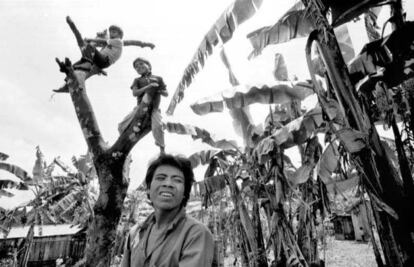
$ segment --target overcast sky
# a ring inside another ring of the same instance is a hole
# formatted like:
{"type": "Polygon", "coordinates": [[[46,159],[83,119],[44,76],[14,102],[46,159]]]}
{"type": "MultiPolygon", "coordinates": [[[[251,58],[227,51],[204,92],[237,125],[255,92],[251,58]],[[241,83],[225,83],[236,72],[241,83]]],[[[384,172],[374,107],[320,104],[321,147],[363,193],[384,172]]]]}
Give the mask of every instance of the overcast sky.
{"type": "MultiPolygon", "coordinates": [[[[66,15],[70,15],[84,37],[94,37],[97,31],[101,31],[114,23],[124,28],[124,39],[132,39],[155,43],[155,49],[132,47],[126,47],[120,60],[107,69],[108,76],[95,76],[87,81],[87,91],[104,138],[110,145],[118,138],[117,125],[136,103],[129,88],[136,75],[131,62],[138,56],[146,57],[152,62],[153,73],[164,77],[170,96],[162,99],[161,107],[165,121],[182,122],[205,128],[215,134],[217,138],[237,139],[241,146],[241,140],[232,130],[230,116],[224,113],[200,117],[192,113],[189,105],[199,99],[229,88],[227,73],[216,52],[207,62],[205,68],[186,92],[184,101],[177,106],[174,116],[168,117],[164,113],[186,66],[189,62],[203,37],[222,12],[233,1],[227,0],[181,0],[177,1],[165,0],[140,1],[136,0],[115,1],[95,0],[82,1],[30,0],[0,0],[0,31],[2,35],[0,42],[0,108],[0,151],[10,155],[8,162],[16,164],[31,172],[35,158],[35,147],[39,145],[49,163],[56,155],[69,165],[72,155],[78,156],[85,153],[87,149],[69,95],[65,94],[52,95],[52,90],[62,85],[64,75],[60,73],[54,59],[68,57],[75,62],[80,56],[76,42],[65,21],[66,15]]],[[[258,14],[239,28],[234,37],[225,47],[236,74],[242,82],[270,81],[275,48],[266,50],[261,57],[250,62],[246,59],[252,47],[244,36],[259,27],[273,24],[296,1],[288,0],[265,0],[258,14]]],[[[152,135],[148,135],[133,148],[130,190],[134,188],[142,181],[148,161],[158,153],[152,135]]],[[[303,39],[276,47],[278,51],[285,53],[290,73],[306,79],[303,39]]],[[[180,153],[188,156],[193,153],[209,147],[198,141],[194,142],[189,136],[180,136],[166,133],[166,150],[170,153],[180,153]]],[[[264,119],[258,115],[254,117],[259,122],[264,119]]],[[[200,171],[196,180],[202,179],[200,171]]]]}

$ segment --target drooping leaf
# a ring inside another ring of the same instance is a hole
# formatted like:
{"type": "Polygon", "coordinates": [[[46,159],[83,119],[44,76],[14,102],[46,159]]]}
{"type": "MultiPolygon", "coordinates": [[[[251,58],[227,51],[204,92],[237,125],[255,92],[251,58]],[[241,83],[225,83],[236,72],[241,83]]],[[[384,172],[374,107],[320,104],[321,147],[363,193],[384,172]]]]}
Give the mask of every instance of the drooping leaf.
{"type": "Polygon", "coordinates": [[[203,98],[191,105],[191,110],[198,115],[204,115],[210,113],[219,112],[223,112],[224,108],[224,103],[221,95],[218,95],[207,98],[203,98]]]}
{"type": "Polygon", "coordinates": [[[327,183],[325,183],[328,192],[335,193],[339,193],[337,192],[343,193],[358,186],[358,185],[360,178],[357,172],[354,172],[349,175],[348,179],[343,180],[339,180],[338,177],[333,176],[327,183]]]}
{"type": "Polygon", "coordinates": [[[316,107],[305,114],[301,117],[297,118],[281,128],[277,130],[268,138],[272,138],[276,144],[284,148],[288,148],[297,145],[303,144],[310,136],[314,134],[319,127],[323,126],[324,120],[323,122],[322,113],[320,107],[316,107]]]}
{"type": "Polygon", "coordinates": [[[365,26],[368,36],[368,40],[371,42],[381,38],[381,36],[379,32],[380,28],[377,23],[377,18],[382,8],[381,6],[379,7],[371,8],[365,13],[364,18],[365,26]]]}
{"type": "Polygon", "coordinates": [[[53,162],[57,165],[65,172],[69,174],[69,173],[73,173],[75,172],[71,170],[70,167],[65,164],[60,158],[61,157],[56,157],[53,162]]]}
{"type": "Polygon", "coordinates": [[[340,25],[349,21],[357,17],[364,12],[370,8],[378,5],[378,4],[383,1],[379,0],[370,0],[362,1],[358,0],[340,1],[326,0],[322,0],[323,5],[328,9],[329,8],[332,15],[332,24],[334,27],[340,25]]]}
{"type": "MultiPolygon", "coordinates": [[[[272,26],[263,27],[247,35],[247,37],[250,41],[253,47],[253,50],[248,57],[251,58],[260,55],[264,48],[269,45],[284,43],[296,38],[307,37],[314,29],[312,22],[306,12],[302,3],[298,2],[277,22],[272,26]]],[[[346,25],[342,25],[334,29],[340,48],[342,54],[344,58],[345,62],[349,62],[355,55],[351,39],[346,25]]]]}
{"type": "Polygon", "coordinates": [[[345,148],[349,153],[354,153],[359,151],[366,147],[368,143],[368,134],[355,130],[349,128],[345,128],[340,130],[335,133],[341,141],[345,148]]]}
{"type": "Polygon", "coordinates": [[[400,169],[399,168],[399,163],[398,158],[396,154],[396,148],[395,141],[391,139],[383,137],[381,137],[381,142],[385,152],[391,161],[396,170],[400,169]]]}
{"type": "Polygon", "coordinates": [[[214,96],[202,99],[191,105],[192,110],[199,115],[203,115],[221,110],[224,104],[219,104],[218,99],[221,97],[228,109],[242,108],[255,103],[268,104],[282,104],[291,102],[293,100],[302,100],[314,93],[312,84],[308,82],[279,82],[273,86],[263,85],[240,85],[214,96]],[[213,107],[219,106],[221,107],[218,109],[213,107]]]}
{"type": "Polygon", "coordinates": [[[280,19],[272,26],[266,26],[254,31],[247,35],[247,37],[250,41],[254,49],[251,53],[249,57],[258,56],[264,48],[268,45],[273,44],[277,44],[286,42],[295,38],[306,37],[313,29],[311,21],[305,13],[303,3],[298,3],[293,7],[280,19]]]}
{"type": "Polygon", "coordinates": [[[283,54],[277,53],[275,55],[275,61],[274,76],[276,81],[288,81],[289,77],[287,68],[283,54]]]}
{"type": "Polygon", "coordinates": [[[201,195],[212,194],[216,192],[225,188],[226,184],[225,175],[218,175],[216,176],[207,177],[202,181],[196,183],[199,185],[201,195]]]}
{"type": "Polygon", "coordinates": [[[274,129],[280,128],[285,124],[289,122],[293,119],[295,119],[294,114],[292,114],[291,110],[288,109],[287,105],[290,105],[288,104],[284,105],[276,105],[267,116],[264,123],[266,128],[270,127],[271,128],[276,128],[274,129]]]}
{"type": "Polygon", "coordinates": [[[237,143],[232,140],[227,140],[223,139],[219,140],[214,140],[210,133],[206,130],[195,126],[178,123],[167,122],[164,126],[167,131],[171,133],[186,135],[191,135],[193,139],[201,139],[201,141],[213,147],[225,150],[232,149],[237,149],[237,143]]]}
{"type": "Polygon", "coordinates": [[[1,161],[8,160],[6,159],[10,156],[4,153],[0,152],[0,159],[1,161]]]}
{"type": "Polygon", "coordinates": [[[28,182],[32,181],[32,179],[25,170],[15,165],[3,162],[0,162],[0,169],[6,170],[7,171],[13,174],[24,181],[24,182],[28,182]]]}
{"type": "Polygon", "coordinates": [[[295,186],[299,184],[305,183],[311,176],[311,174],[316,165],[319,161],[321,154],[322,148],[318,140],[318,136],[314,136],[308,140],[305,150],[303,160],[303,164],[295,172],[290,174],[289,171],[287,176],[290,183],[295,186]]]}
{"type": "MultiPolygon", "coordinates": [[[[14,195],[14,194],[4,189],[0,189],[0,196],[11,197],[15,196],[14,195]]],[[[1,180],[0,182],[0,188],[4,187],[1,185],[1,180]]],[[[0,206],[0,210],[2,209],[0,206]]]]}
{"type": "Polygon", "coordinates": [[[287,175],[288,180],[292,185],[296,185],[301,184],[305,182],[309,179],[311,172],[313,169],[315,167],[310,164],[303,164],[293,173],[289,175],[287,175]]]}
{"type": "Polygon", "coordinates": [[[9,172],[5,170],[0,169],[0,189],[3,188],[10,188],[10,187],[14,188],[27,190],[28,188],[24,181],[12,173],[9,172]]]}
{"type": "Polygon", "coordinates": [[[202,41],[189,64],[186,68],[168,107],[167,114],[172,115],[176,106],[184,97],[184,91],[192,82],[195,76],[203,67],[208,56],[212,54],[215,47],[220,44],[224,44],[232,38],[234,32],[239,25],[247,20],[254,15],[256,11],[262,4],[262,0],[235,0],[220,16],[204,37],[202,41]]]}
{"type": "Polygon", "coordinates": [[[274,149],[276,144],[272,138],[265,138],[259,142],[256,146],[253,151],[253,155],[257,158],[259,163],[262,164],[266,161],[266,156],[274,149]]]}
{"type": "MultiPolygon", "coordinates": [[[[323,129],[326,125],[322,116],[322,109],[318,106],[306,113],[302,116],[292,121],[280,128],[275,131],[272,135],[261,140],[255,149],[254,152],[257,157],[260,158],[265,155],[272,151],[274,146],[279,146],[285,149],[290,148],[290,147],[303,144],[307,140],[319,130],[323,129]]],[[[335,118],[338,111],[332,107],[331,114],[335,118]]]]}
{"type": "Polygon", "coordinates": [[[326,184],[327,184],[332,181],[331,177],[333,172],[337,169],[340,157],[340,155],[338,150],[338,146],[334,141],[327,146],[322,155],[318,163],[318,174],[322,181],[326,184]]]}
{"type": "Polygon", "coordinates": [[[412,44],[414,40],[412,33],[414,30],[414,22],[408,21],[401,27],[394,31],[389,35],[381,39],[366,44],[360,53],[348,66],[351,80],[355,84],[369,74],[375,74],[381,67],[382,69],[383,77],[381,78],[390,88],[398,85],[408,78],[412,77],[414,70],[413,57],[414,59],[414,50],[412,44]]]}
{"type": "Polygon", "coordinates": [[[340,49],[342,55],[345,62],[345,63],[349,63],[355,56],[355,52],[351,38],[349,33],[348,28],[346,25],[342,25],[334,29],[334,32],[338,42],[340,49]]]}
{"type": "Polygon", "coordinates": [[[376,196],[374,195],[376,194],[370,194],[371,200],[372,200],[376,207],[384,211],[394,218],[396,220],[400,219],[399,218],[399,217],[395,210],[392,208],[382,200],[376,196]]]}
{"type": "Polygon", "coordinates": [[[243,138],[245,146],[250,146],[250,144],[251,136],[256,132],[258,132],[258,128],[255,126],[253,124],[250,112],[249,107],[244,107],[242,108],[229,110],[229,112],[233,120],[232,122],[233,128],[237,134],[243,138]]]}
{"type": "Polygon", "coordinates": [[[93,163],[91,155],[88,151],[85,155],[81,155],[81,156],[77,158],[74,155],[72,158],[72,162],[75,167],[78,171],[78,173],[81,173],[90,180],[96,178],[97,176],[96,170],[93,163]]]}
{"type": "Polygon", "coordinates": [[[77,202],[78,195],[82,192],[78,190],[74,190],[67,195],[65,196],[53,205],[50,208],[51,213],[59,217],[66,211],[70,209],[71,205],[72,205],[77,202]]]}
{"type": "MultiPolygon", "coordinates": [[[[251,136],[256,126],[253,125],[249,107],[247,106],[241,108],[237,108],[229,110],[229,113],[233,120],[233,127],[235,131],[239,136],[243,137],[244,145],[249,147],[251,142],[251,136]]],[[[223,63],[228,71],[229,75],[229,81],[232,86],[237,86],[240,84],[237,78],[233,72],[230,62],[225,51],[223,46],[220,55],[223,63]]],[[[224,106],[223,102],[219,100],[219,102],[211,102],[210,108],[213,112],[217,111],[219,112],[223,111],[223,106],[224,106]]]]}
{"type": "Polygon", "coordinates": [[[238,108],[244,107],[254,103],[269,104],[281,104],[290,102],[294,99],[303,100],[309,95],[313,94],[313,87],[310,83],[306,82],[296,82],[292,83],[288,82],[281,82],[273,86],[269,87],[265,85],[259,86],[240,86],[231,91],[223,92],[223,98],[226,104],[229,109],[238,108]]]}
{"type": "Polygon", "coordinates": [[[192,168],[196,168],[197,166],[202,165],[209,164],[212,158],[216,155],[218,151],[216,150],[205,150],[192,154],[189,158],[192,168]]]}
{"type": "Polygon", "coordinates": [[[223,47],[220,52],[220,57],[224,65],[228,71],[229,75],[229,81],[232,86],[236,86],[240,84],[240,83],[234,73],[232,67],[225,51],[224,47],[223,47]]]}

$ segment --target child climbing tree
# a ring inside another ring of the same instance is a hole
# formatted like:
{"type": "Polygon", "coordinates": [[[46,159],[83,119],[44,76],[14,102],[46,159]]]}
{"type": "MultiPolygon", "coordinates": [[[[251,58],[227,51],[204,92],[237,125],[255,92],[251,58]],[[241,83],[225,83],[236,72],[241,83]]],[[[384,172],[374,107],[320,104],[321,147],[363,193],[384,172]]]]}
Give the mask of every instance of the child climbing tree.
{"type": "MultiPolygon", "coordinates": [[[[90,218],[90,222],[87,231],[87,244],[85,254],[85,266],[109,266],[110,260],[110,248],[115,239],[116,231],[116,227],[120,218],[124,199],[126,195],[128,187],[128,181],[124,174],[124,165],[129,153],[136,143],[144,137],[151,129],[151,114],[146,111],[153,109],[151,108],[152,103],[141,103],[131,122],[120,134],[114,144],[110,146],[104,141],[93,110],[86,92],[86,88],[84,82],[89,73],[75,71],[73,65],[67,57],[63,63],[56,59],[61,71],[66,74],[67,87],[71,97],[81,129],[90,152],[96,169],[99,181],[99,195],[90,218]]],[[[72,21],[68,16],[67,21],[72,30],[75,34],[79,45],[83,44],[81,35],[72,21]]],[[[139,41],[134,42],[143,44],[139,41]]]]}

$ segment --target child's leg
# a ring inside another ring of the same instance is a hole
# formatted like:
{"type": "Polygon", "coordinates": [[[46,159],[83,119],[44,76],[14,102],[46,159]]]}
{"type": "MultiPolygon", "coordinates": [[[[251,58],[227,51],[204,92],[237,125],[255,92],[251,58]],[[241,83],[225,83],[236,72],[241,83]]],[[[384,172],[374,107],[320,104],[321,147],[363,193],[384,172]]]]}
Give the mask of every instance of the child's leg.
{"type": "Polygon", "coordinates": [[[119,133],[122,134],[132,121],[138,109],[138,106],[136,106],[123,120],[119,123],[118,128],[119,133]]]}
{"type": "Polygon", "coordinates": [[[94,64],[100,68],[102,69],[106,68],[110,66],[109,58],[108,57],[103,55],[97,50],[95,50],[93,60],[94,64]]]}
{"type": "Polygon", "coordinates": [[[155,140],[155,144],[160,147],[162,153],[163,152],[164,152],[165,145],[164,138],[164,134],[162,124],[162,119],[160,110],[154,110],[151,115],[151,127],[153,136],[155,140]]]}

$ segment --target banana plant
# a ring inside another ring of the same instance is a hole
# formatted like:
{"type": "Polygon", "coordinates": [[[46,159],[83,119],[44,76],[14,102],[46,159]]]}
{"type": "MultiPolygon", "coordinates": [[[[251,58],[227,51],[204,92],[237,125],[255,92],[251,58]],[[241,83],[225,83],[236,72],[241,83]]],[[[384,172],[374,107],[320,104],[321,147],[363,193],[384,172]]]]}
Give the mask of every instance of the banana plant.
{"type": "Polygon", "coordinates": [[[194,55],[191,61],[184,71],[183,75],[178,85],[167,110],[167,114],[172,115],[176,106],[184,97],[184,90],[189,87],[197,73],[202,69],[208,56],[212,55],[215,47],[227,42],[232,38],[233,34],[239,25],[250,19],[255,14],[257,9],[261,6],[263,0],[235,0],[230,6],[226,8],[209,30],[205,35],[194,55]]]}
{"type": "MultiPolygon", "coordinates": [[[[281,44],[293,40],[293,39],[307,37],[315,29],[311,19],[306,12],[304,5],[300,1],[293,6],[272,26],[266,26],[249,33],[247,36],[253,47],[253,51],[250,53],[249,58],[255,57],[261,54],[264,49],[269,45],[281,44]]],[[[355,54],[350,36],[346,25],[341,25],[335,28],[335,33],[345,62],[349,62],[354,58],[355,54]]]]}

